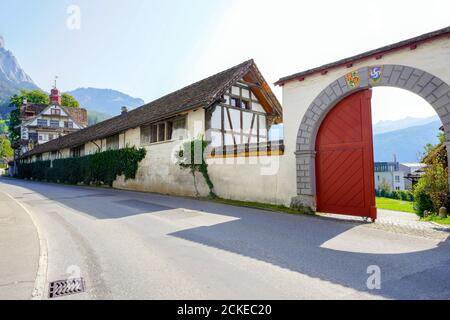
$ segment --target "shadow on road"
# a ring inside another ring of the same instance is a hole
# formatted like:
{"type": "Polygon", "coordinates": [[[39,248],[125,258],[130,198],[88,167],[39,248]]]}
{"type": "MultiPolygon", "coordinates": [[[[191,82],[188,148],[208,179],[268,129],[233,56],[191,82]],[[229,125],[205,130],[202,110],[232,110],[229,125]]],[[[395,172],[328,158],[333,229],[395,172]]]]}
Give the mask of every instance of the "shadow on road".
{"type": "Polygon", "coordinates": [[[162,212],[179,208],[183,208],[235,218],[231,221],[210,226],[202,226],[175,232],[168,235],[206,246],[237,254],[311,277],[382,297],[396,299],[450,299],[450,247],[446,241],[437,244],[425,238],[410,238],[401,235],[389,236],[391,243],[381,237],[390,235],[384,231],[375,230],[359,224],[311,217],[280,214],[253,209],[236,207],[185,198],[108,189],[99,189],[29,182],[17,180],[1,179],[2,183],[25,187],[53,200],[97,219],[111,219],[124,218],[145,213],[162,212]],[[372,253],[369,247],[367,252],[354,252],[327,248],[323,245],[335,240],[348,233],[354,233],[361,236],[380,237],[379,242],[373,246],[403,246],[410,241],[427,243],[421,251],[411,252],[410,248],[401,253],[388,254],[372,253]],[[382,290],[370,291],[367,287],[367,268],[373,265],[381,268],[382,290]],[[118,209],[112,211],[110,205],[102,209],[102,200],[111,203],[118,209]]]}

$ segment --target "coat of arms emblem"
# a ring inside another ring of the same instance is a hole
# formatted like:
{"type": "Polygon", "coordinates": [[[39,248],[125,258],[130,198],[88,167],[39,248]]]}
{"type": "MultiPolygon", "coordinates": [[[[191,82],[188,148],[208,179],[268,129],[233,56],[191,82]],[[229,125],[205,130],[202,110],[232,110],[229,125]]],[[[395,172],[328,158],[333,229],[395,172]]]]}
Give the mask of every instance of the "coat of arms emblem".
{"type": "Polygon", "coordinates": [[[382,78],[383,72],[383,68],[380,66],[376,66],[374,67],[370,67],[369,70],[369,78],[372,84],[375,84],[379,82],[382,78]]]}
{"type": "Polygon", "coordinates": [[[353,88],[359,87],[360,81],[360,77],[358,71],[354,71],[349,73],[345,76],[348,87],[352,89],[353,88]]]}

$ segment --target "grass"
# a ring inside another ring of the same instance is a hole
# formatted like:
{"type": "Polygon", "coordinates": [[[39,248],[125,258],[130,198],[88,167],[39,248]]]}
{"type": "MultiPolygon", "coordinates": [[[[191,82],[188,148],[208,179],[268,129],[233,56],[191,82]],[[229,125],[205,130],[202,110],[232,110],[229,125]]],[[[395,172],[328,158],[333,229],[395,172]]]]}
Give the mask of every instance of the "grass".
{"type": "Polygon", "coordinates": [[[383,198],[378,197],[377,196],[376,201],[377,208],[382,209],[394,211],[404,212],[411,213],[415,213],[414,209],[413,208],[413,202],[406,201],[393,199],[383,198]]]}
{"type": "Polygon", "coordinates": [[[450,217],[448,217],[443,219],[436,215],[432,215],[425,218],[422,218],[422,221],[426,221],[433,222],[444,225],[450,225],[450,217]]]}
{"type": "Polygon", "coordinates": [[[256,202],[252,202],[232,200],[225,199],[219,198],[215,198],[207,200],[218,203],[236,206],[253,208],[260,209],[268,211],[272,211],[281,212],[289,214],[311,214],[308,212],[301,211],[297,209],[288,207],[281,205],[276,205],[256,202]]]}

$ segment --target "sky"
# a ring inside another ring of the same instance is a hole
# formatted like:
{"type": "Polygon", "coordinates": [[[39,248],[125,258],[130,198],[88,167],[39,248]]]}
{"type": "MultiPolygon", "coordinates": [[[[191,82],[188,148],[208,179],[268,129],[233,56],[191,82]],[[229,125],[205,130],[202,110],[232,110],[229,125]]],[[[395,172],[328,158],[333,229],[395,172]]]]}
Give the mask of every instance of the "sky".
{"type": "MultiPolygon", "coordinates": [[[[409,1],[397,0],[358,1],[238,0],[166,0],[162,1],[120,0],[0,0],[0,33],[5,39],[6,47],[14,53],[23,68],[41,88],[48,91],[57,75],[59,88],[64,91],[82,87],[110,88],[141,98],[148,102],[196,81],[249,59],[253,57],[269,84],[273,83],[281,77],[448,26],[449,22],[450,0],[409,1]]],[[[374,95],[374,121],[402,119],[406,116],[427,117],[434,114],[433,109],[419,98],[398,90],[382,90],[374,95]]],[[[281,88],[271,86],[281,101],[281,88]]]]}

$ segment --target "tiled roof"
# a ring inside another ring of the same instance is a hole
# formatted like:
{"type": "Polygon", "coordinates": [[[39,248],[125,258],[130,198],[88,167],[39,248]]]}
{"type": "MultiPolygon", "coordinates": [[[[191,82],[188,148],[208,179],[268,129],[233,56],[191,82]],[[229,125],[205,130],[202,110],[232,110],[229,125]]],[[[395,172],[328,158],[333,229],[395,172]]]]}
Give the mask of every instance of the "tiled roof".
{"type": "Polygon", "coordinates": [[[48,106],[47,104],[34,104],[30,103],[26,105],[25,108],[21,109],[21,117],[25,118],[27,113],[33,114],[33,116],[36,116],[45,110],[48,106]]]}
{"type": "MultiPolygon", "coordinates": [[[[122,132],[129,129],[154,122],[171,117],[183,112],[200,107],[207,107],[219,100],[229,87],[248,73],[250,69],[258,70],[252,59],[243,63],[162,97],[150,103],[128,112],[97,124],[59,138],[38,146],[22,156],[27,157],[33,155],[81,145],[93,141],[105,138],[122,132]]],[[[275,97],[277,106],[273,109],[279,111],[281,107],[275,97]]]]}
{"type": "Polygon", "coordinates": [[[75,122],[83,126],[83,127],[87,127],[88,123],[88,121],[87,110],[83,108],[63,107],[62,107],[69,115],[75,122]]]}
{"type": "Polygon", "coordinates": [[[300,80],[306,76],[344,65],[344,66],[357,61],[369,58],[378,56],[391,51],[400,49],[408,47],[415,45],[438,38],[444,37],[450,35],[450,25],[448,27],[428,33],[406,40],[393,44],[389,45],[354,56],[337,61],[318,67],[301,72],[288,76],[282,78],[277,81],[274,85],[282,85],[286,83],[297,79],[300,80]]]}

